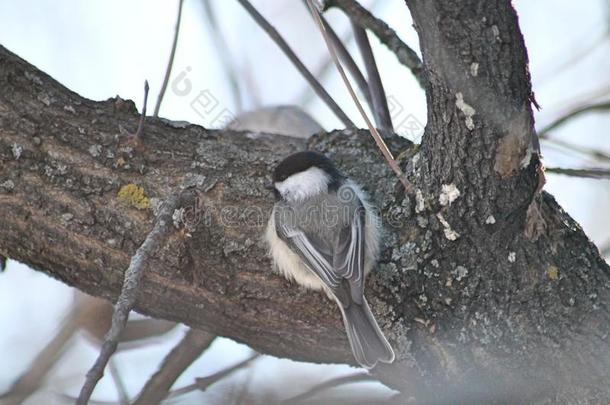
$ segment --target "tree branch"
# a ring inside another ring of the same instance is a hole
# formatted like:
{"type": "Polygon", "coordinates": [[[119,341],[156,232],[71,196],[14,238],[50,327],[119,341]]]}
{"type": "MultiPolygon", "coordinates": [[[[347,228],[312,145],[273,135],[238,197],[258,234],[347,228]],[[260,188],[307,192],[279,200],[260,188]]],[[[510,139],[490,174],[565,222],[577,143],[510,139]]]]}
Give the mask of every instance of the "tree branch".
{"type": "Polygon", "coordinates": [[[593,104],[576,108],[570,111],[552,122],[537,132],[541,140],[549,137],[549,132],[557,128],[573,119],[578,117],[584,114],[592,112],[603,112],[610,111],[610,102],[601,102],[599,103],[593,104]]]}
{"type": "Polygon", "coordinates": [[[162,205],[156,224],[132,258],[129,267],[125,272],[124,280],[121,293],[116,303],[110,330],[105,337],[100,353],[96,361],[87,374],[86,379],[76,403],[80,405],[87,404],[95,387],[104,374],[104,370],[110,358],[118,346],[120,336],[124,330],[130,312],[134,307],[139,290],[140,281],[143,276],[144,269],[149,259],[168,235],[172,221],[172,216],[180,200],[180,196],[174,196],[162,205]]]}
{"type": "MultiPolygon", "coordinates": [[[[335,48],[342,62],[345,66],[356,83],[359,89],[362,93],[371,109],[373,109],[373,104],[367,82],[359,68],[341,39],[332,27],[321,14],[320,17],[327,33],[335,48]]],[[[311,12],[306,0],[303,0],[304,5],[308,13],[314,20],[314,25],[316,22],[315,17],[311,12]]]]}
{"type": "Polygon", "coordinates": [[[177,230],[151,255],[135,309],[153,316],[174,320],[246,343],[259,352],[292,359],[330,363],[353,361],[336,306],[322,294],[301,290],[273,273],[261,239],[273,200],[264,189],[265,180],[279,159],[306,147],[325,153],[368,191],[383,220],[384,236],[377,269],[367,279],[366,296],[383,330],[397,352],[397,361],[387,368],[377,367],[372,371],[386,385],[403,390],[420,402],[511,403],[550,401],[577,397],[592,403],[605,403],[610,394],[610,351],[606,337],[610,335],[610,269],[578,225],[545,193],[539,193],[539,162],[534,154],[527,160],[533,127],[525,48],[512,4],[504,0],[412,0],[408,3],[419,31],[427,74],[428,125],[422,146],[416,151],[408,141],[389,136],[387,145],[414,182],[415,198],[406,196],[366,131],[339,131],[317,135],[306,141],[273,135],[208,130],[195,126],[176,128],[157,119],[149,119],[140,149],[117,144],[121,124],[135,125],[139,117],[132,102],[116,99],[96,103],[78,96],[0,46],[0,252],[96,295],[115,300],[121,288],[125,268],[154,225],[156,207],[186,183],[196,187],[171,219],[177,230]]]}
{"type": "Polygon", "coordinates": [[[392,122],[389,111],[384,88],[377,67],[374,55],[372,50],[365,30],[351,19],[352,28],[354,32],[354,36],[364,62],[367,73],[369,89],[372,97],[372,109],[374,113],[376,122],[379,128],[385,131],[393,132],[392,122]]]}
{"type": "Polygon", "coordinates": [[[251,4],[248,0],[237,0],[256,22],[269,36],[289,59],[295,67],[307,81],[316,93],[334,113],[347,128],[357,128],[354,124],[326,91],[315,77],[311,73],[302,62],[279,33],[251,4]]]}
{"type": "Polygon", "coordinates": [[[209,347],[216,337],[215,335],[194,329],[189,329],[183,338],[172,350],[165,358],[158,371],[149,379],[144,387],[141,391],[133,405],[140,405],[157,404],[167,397],[170,389],[178,377],[209,347]]]}
{"type": "Polygon", "coordinates": [[[576,177],[581,177],[601,179],[606,179],[610,178],[610,169],[594,168],[573,169],[569,168],[553,167],[548,167],[544,169],[547,172],[559,174],[576,177]]]}
{"type": "Polygon", "coordinates": [[[173,40],[171,50],[165,74],[154,111],[154,117],[158,117],[162,101],[164,97],[171,74],[172,69],[176,52],[181,21],[182,14],[183,0],[178,0],[178,11],[175,28],[173,40]]]}
{"type": "Polygon", "coordinates": [[[393,29],[388,26],[384,21],[375,17],[355,0],[334,0],[326,2],[329,7],[336,7],[342,10],[351,20],[355,22],[364,29],[368,29],[376,35],[380,42],[387,46],[396,56],[399,62],[410,69],[420,86],[424,87],[424,80],[422,67],[422,63],[417,53],[401,40],[393,29]]]}
{"type": "Polygon", "coordinates": [[[205,391],[208,388],[217,382],[225,378],[235,372],[249,365],[253,361],[258,358],[261,354],[255,353],[242,361],[232,366],[206,377],[197,378],[195,383],[170,392],[168,398],[175,398],[190,392],[197,390],[205,391]]]}

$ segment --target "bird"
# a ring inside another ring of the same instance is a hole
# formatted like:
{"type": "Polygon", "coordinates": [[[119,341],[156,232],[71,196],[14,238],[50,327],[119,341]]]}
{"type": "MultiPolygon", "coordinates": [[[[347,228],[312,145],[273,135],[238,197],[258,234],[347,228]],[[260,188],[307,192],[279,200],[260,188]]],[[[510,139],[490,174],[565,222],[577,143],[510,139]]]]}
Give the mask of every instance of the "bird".
{"type": "Polygon", "coordinates": [[[282,276],[308,289],[324,291],[339,307],[354,358],[363,368],[372,369],[378,362],[391,363],[396,359],[394,352],[378,325],[364,296],[365,278],[375,265],[379,252],[381,227],[379,218],[361,187],[342,173],[329,158],[315,151],[301,151],[288,156],[275,167],[269,187],[275,195],[275,203],[266,228],[265,236],[274,265],[282,276]]]}

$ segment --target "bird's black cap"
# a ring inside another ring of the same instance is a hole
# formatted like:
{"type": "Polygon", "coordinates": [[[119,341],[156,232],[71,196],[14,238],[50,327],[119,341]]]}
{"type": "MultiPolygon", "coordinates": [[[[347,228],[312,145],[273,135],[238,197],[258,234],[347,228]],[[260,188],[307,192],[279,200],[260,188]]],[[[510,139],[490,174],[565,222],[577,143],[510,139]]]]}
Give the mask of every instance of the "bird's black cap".
{"type": "Polygon", "coordinates": [[[280,182],[293,175],[307,170],[312,167],[317,167],[325,171],[331,179],[331,184],[328,186],[338,186],[344,180],[344,176],[341,173],[335,166],[332,161],[325,156],[315,151],[304,151],[302,152],[298,152],[287,157],[277,165],[273,173],[273,182],[280,182]]]}

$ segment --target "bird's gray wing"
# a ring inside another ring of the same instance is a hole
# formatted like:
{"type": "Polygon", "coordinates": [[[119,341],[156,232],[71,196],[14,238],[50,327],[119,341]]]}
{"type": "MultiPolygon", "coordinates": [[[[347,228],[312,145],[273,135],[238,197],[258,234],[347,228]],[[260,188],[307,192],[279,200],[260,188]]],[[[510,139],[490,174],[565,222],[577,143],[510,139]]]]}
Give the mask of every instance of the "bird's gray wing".
{"type": "Polygon", "coordinates": [[[340,231],[335,245],[333,257],[333,267],[337,275],[344,279],[348,282],[350,288],[348,289],[352,300],[358,304],[362,303],[364,280],[365,242],[365,234],[364,230],[365,222],[365,209],[360,203],[353,215],[351,221],[343,227],[340,231]]]}
{"type": "Polygon", "coordinates": [[[361,305],[363,294],[365,242],[364,237],[364,208],[360,205],[353,214],[350,222],[339,228],[334,244],[330,244],[301,229],[291,221],[276,221],[276,230],[280,238],[296,253],[300,256],[305,263],[327,286],[344,306],[348,306],[353,301],[361,305]]]}
{"type": "Polygon", "coordinates": [[[278,235],[290,248],[294,252],[298,254],[310,270],[314,272],[330,290],[334,292],[341,285],[341,276],[337,274],[333,268],[332,247],[311,235],[307,235],[305,231],[287,221],[286,222],[276,221],[276,230],[278,235]]]}

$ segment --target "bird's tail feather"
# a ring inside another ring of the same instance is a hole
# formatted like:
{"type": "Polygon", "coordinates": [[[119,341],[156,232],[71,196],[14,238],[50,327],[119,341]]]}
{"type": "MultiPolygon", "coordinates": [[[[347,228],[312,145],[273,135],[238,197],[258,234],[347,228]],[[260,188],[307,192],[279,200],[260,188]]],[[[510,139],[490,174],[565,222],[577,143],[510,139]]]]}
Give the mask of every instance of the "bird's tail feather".
{"type": "Polygon", "coordinates": [[[344,323],[353,354],[357,362],[364,367],[369,369],[375,366],[377,362],[392,363],[395,357],[393,350],[381,331],[376,321],[371,312],[365,299],[360,305],[353,302],[346,308],[342,308],[343,317],[344,323]]]}

